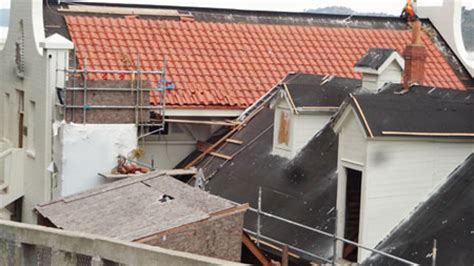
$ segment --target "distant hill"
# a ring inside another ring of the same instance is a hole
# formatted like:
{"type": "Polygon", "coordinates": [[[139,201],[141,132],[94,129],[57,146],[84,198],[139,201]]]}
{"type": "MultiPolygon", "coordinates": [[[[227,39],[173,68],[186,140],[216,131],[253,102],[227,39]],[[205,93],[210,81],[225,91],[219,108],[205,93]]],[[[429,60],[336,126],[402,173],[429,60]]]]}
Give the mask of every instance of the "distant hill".
{"type": "MultiPolygon", "coordinates": [[[[463,7],[462,14],[462,31],[464,39],[464,43],[467,50],[474,53],[474,9],[469,10],[463,7]]],[[[331,6],[333,7],[328,7],[313,9],[308,9],[304,12],[323,14],[328,14],[351,15],[357,15],[380,16],[392,16],[384,13],[365,13],[357,12],[349,8],[341,6],[331,6]]]]}
{"type": "Polygon", "coordinates": [[[462,30],[463,34],[464,42],[465,45],[467,50],[473,52],[474,54],[474,9],[468,10],[464,7],[463,6],[462,25],[462,30]]]}
{"type": "Polygon", "coordinates": [[[8,26],[9,18],[9,9],[0,9],[0,27],[6,27],[8,26]]]}

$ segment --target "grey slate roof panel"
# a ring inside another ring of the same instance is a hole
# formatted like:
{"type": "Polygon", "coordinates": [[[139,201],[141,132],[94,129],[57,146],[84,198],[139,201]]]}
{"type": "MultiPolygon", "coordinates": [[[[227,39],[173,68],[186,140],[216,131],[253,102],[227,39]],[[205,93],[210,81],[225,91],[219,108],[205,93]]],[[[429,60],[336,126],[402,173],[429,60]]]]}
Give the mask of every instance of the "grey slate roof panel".
{"type": "MultiPolygon", "coordinates": [[[[336,202],[336,192],[337,188],[336,171],[337,147],[338,140],[331,128],[327,127],[309,142],[294,159],[290,160],[271,154],[273,134],[273,110],[266,107],[248,123],[249,124],[231,138],[244,141],[243,145],[237,145],[229,143],[223,145],[218,152],[229,155],[236,154],[230,162],[214,157],[208,157],[197,166],[203,168],[206,177],[210,178],[207,188],[212,193],[239,203],[249,202],[252,208],[257,208],[258,189],[261,185],[263,191],[262,202],[263,210],[303,224],[330,232],[334,232],[334,209],[336,202]]],[[[272,238],[295,246],[311,252],[317,250],[320,256],[332,257],[332,239],[268,218],[262,218],[262,234],[272,238]]],[[[256,232],[256,215],[252,212],[247,212],[245,219],[245,228],[256,232]]]]}
{"type": "Polygon", "coordinates": [[[41,205],[36,208],[39,213],[50,220],[57,227],[74,231],[90,233],[126,240],[132,240],[205,219],[209,218],[211,213],[234,207],[234,204],[226,200],[189,186],[171,177],[157,173],[152,173],[141,177],[134,177],[103,185],[97,188],[78,194],[63,198],[53,202],[41,205]],[[173,200],[166,202],[159,201],[164,194],[172,196],[173,200]]]}
{"type": "Polygon", "coordinates": [[[296,107],[337,107],[341,104],[348,94],[357,91],[361,86],[361,81],[357,79],[337,77],[335,76],[327,76],[312,74],[297,73],[286,83],[296,107]]]}
{"type": "Polygon", "coordinates": [[[376,70],[378,70],[380,66],[382,66],[385,61],[390,57],[392,53],[397,52],[393,49],[385,48],[371,48],[358,60],[360,61],[356,62],[355,67],[368,68],[376,70]]]}
{"type": "MultiPolygon", "coordinates": [[[[438,191],[432,194],[427,201],[418,206],[409,218],[394,230],[387,238],[377,245],[376,249],[413,261],[422,265],[431,265],[431,256],[434,238],[437,240],[437,265],[472,265],[474,259],[474,154],[471,154],[448,178],[445,184],[440,187],[438,191]]],[[[385,257],[374,254],[363,262],[363,265],[403,265],[385,257]]]]}
{"type": "MultiPolygon", "coordinates": [[[[401,85],[397,84],[392,84],[380,93],[376,94],[364,94],[354,95],[362,110],[365,117],[374,136],[383,136],[383,131],[417,132],[426,133],[474,133],[474,91],[465,91],[418,86],[412,87],[408,93],[402,95],[395,93],[402,89],[401,85]]],[[[357,110],[355,103],[352,101],[353,107],[357,110]]]]}

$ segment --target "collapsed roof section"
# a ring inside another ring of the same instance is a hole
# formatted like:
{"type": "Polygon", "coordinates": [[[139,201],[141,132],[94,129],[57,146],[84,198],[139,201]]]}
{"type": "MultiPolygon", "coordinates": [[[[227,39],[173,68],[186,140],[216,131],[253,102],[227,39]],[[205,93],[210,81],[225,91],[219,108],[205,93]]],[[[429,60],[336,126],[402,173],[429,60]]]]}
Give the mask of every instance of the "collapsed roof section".
{"type": "MultiPolygon", "coordinates": [[[[89,6],[80,10],[59,9],[65,15],[68,32],[76,46],[77,58],[81,66],[86,58],[88,67],[102,69],[119,69],[139,61],[142,69],[161,68],[165,57],[168,61],[167,78],[175,83],[176,89],[167,94],[168,108],[219,108],[242,109],[251,104],[287,73],[299,71],[313,73],[329,74],[358,79],[361,75],[353,72],[353,65],[369,48],[378,47],[396,50],[401,53],[410,40],[410,34],[404,21],[394,18],[353,17],[306,14],[182,8],[178,9],[156,9],[164,12],[142,14],[132,7],[120,12],[99,12],[106,7],[89,6]]],[[[443,43],[431,39],[424,32],[422,38],[427,49],[426,82],[431,85],[440,87],[465,88],[456,73],[461,73],[452,68],[446,59],[453,59],[443,54],[443,43]]],[[[47,11],[46,19],[60,23],[56,15],[47,11]]],[[[425,27],[431,28],[428,22],[425,27]]]]}
{"type": "MultiPolygon", "coordinates": [[[[355,94],[350,96],[349,103],[355,111],[364,126],[367,136],[372,137],[402,136],[411,137],[474,137],[474,119],[471,118],[474,113],[474,91],[463,91],[423,86],[412,86],[408,92],[403,92],[403,87],[399,84],[388,84],[380,93],[374,94],[355,94]]],[[[337,131],[338,126],[345,108],[341,108],[340,114],[335,123],[335,130],[337,131]]]]}
{"type": "MultiPolygon", "coordinates": [[[[474,154],[471,154],[448,178],[446,182],[423,203],[415,209],[413,213],[403,222],[385,239],[377,245],[376,249],[416,262],[422,265],[428,265],[432,263],[434,240],[437,240],[437,248],[436,265],[470,265],[474,260],[474,251],[472,243],[474,242],[474,232],[472,226],[474,222],[474,170],[474,154]]],[[[361,264],[366,265],[399,265],[389,258],[375,254],[361,264]]]]}

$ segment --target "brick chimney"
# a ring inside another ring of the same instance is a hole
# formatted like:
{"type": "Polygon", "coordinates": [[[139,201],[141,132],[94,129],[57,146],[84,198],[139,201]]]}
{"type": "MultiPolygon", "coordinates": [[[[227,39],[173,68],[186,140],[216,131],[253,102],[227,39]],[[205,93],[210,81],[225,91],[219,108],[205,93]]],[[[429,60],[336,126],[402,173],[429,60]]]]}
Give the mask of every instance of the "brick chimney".
{"type": "Polygon", "coordinates": [[[414,21],[412,27],[412,42],[406,46],[403,56],[405,60],[405,70],[403,76],[403,86],[405,90],[409,90],[410,86],[417,84],[422,85],[424,80],[425,64],[426,59],[427,55],[426,49],[423,44],[421,40],[421,21],[414,21]]]}

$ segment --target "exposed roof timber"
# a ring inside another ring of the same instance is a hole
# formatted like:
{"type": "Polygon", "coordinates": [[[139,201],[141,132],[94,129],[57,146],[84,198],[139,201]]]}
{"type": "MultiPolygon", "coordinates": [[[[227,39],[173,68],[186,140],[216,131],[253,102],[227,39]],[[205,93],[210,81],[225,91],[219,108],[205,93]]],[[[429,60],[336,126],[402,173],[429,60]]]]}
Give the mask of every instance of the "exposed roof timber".
{"type": "Polygon", "coordinates": [[[422,136],[433,137],[431,136],[440,137],[474,137],[474,133],[451,133],[431,132],[412,132],[392,131],[382,131],[383,136],[384,135],[397,136],[422,136]]]}
{"type": "Polygon", "coordinates": [[[166,116],[183,117],[187,116],[196,117],[236,117],[240,115],[243,111],[242,109],[207,109],[203,108],[195,109],[180,109],[171,107],[166,109],[166,116]]]}
{"type": "Polygon", "coordinates": [[[61,7],[57,10],[61,12],[82,13],[93,13],[104,14],[127,15],[136,15],[157,16],[180,17],[193,17],[189,12],[185,13],[181,13],[176,10],[167,9],[145,8],[136,8],[122,7],[106,6],[84,5],[68,5],[67,8],[61,7]]]}
{"type": "Polygon", "coordinates": [[[290,104],[292,110],[294,114],[298,114],[298,111],[295,104],[290,92],[286,83],[283,83],[283,87],[287,97],[286,97],[290,104]]]}
{"type": "Polygon", "coordinates": [[[365,127],[369,136],[372,138],[374,137],[374,136],[371,130],[364,113],[357,100],[352,94],[349,94],[352,99],[354,102],[363,121],[365,127]]]}

